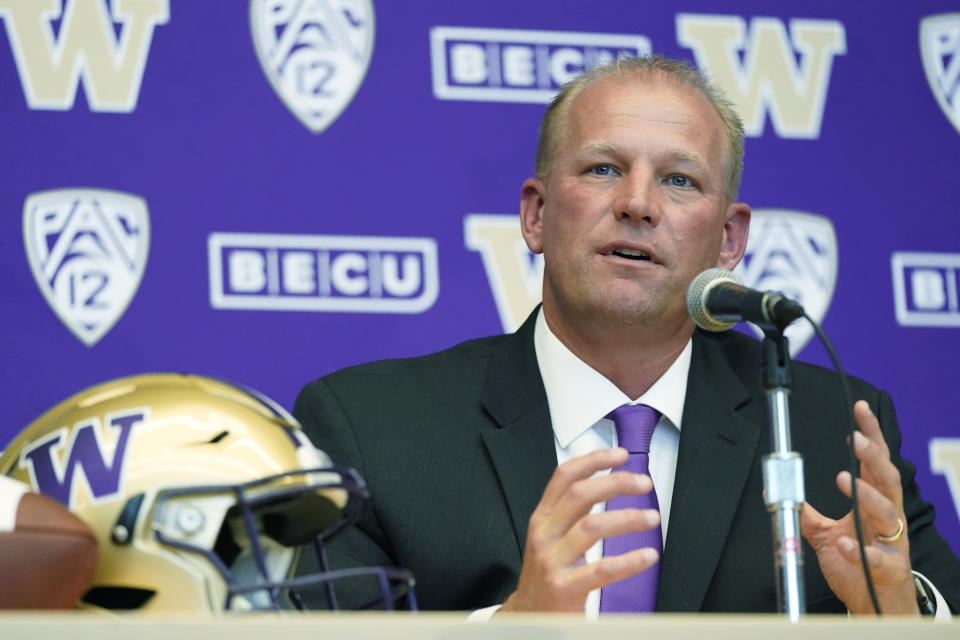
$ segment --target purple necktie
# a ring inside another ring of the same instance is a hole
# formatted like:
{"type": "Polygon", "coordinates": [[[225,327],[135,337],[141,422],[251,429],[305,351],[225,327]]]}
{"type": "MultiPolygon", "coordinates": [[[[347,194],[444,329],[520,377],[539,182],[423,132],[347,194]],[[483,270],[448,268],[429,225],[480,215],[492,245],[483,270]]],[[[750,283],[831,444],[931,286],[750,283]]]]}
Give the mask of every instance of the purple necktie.
{"type": "MultiPolygon", "coordinates": [[[[626,471],[649,475],[649,449],[651,440],[659,415],[657,411],[645,405],[621,405],[607,416],[616,426],[619,446],[629,450],[628,462],[612,471],[626,471]]],[[[657,563],[643,572],[604,586],[601,592],[600,613],[626,612],[652,612],[656,609],[660,564],[659,558],[657,563]]],[[[603,556],[617,555],[640,548],[651,547],[662,553],[662,537],[660,525],[653,529],[604,539],[603,556]]],[[[607,502],[606,511],[625,508],[660,509],[655,491],[651,490],[648,494],[633,496],[617,496],[607,502]]]]}

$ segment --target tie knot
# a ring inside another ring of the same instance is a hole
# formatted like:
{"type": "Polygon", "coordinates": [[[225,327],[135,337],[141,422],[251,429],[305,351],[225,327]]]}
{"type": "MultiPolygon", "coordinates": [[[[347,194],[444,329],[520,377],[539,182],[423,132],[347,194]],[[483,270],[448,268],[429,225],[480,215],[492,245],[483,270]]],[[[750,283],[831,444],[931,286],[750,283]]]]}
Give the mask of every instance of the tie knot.
{"type": "Polygon", "coordinates": [[[660,414],[654,409],[646,405],[637,404],[635,405],[622,405],[606,416],[614,422],[616,428],[619,446],[626,448],[631,453],[649,453],[651,439],[660,414]]]}

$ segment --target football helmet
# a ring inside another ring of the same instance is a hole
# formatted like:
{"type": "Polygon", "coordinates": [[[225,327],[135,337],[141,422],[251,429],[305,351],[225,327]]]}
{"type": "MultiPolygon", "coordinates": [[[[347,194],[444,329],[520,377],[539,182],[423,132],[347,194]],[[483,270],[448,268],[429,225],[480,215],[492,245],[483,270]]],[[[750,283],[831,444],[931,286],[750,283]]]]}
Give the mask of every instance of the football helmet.
{"type": "Polygon", "coordinates": [[[316,589],[326,596],[329,608],[337,609],[335,584],[341,580],[368,580],[380,596],[359,606],[366,608],[415,608],[412,574],[399,568],[373,567],[328,571],[323,545],[357,519],[368,497],[365,485],[355,470],[334,466],[328,456],[312,444],[293,417],[270,399],[254,391],[211,378],[194,375],[163,373],[121,378],[88,388],[50,409],[17,436],[0,457],[0,472],[31,485],[36,491],[59,499],[92,528],[99,544],[100,558],[92,584],[82,600],[92,606],[120,610],[235,610],[304,608],[301,594],[316,589]],[[300,545],[313,545],[320,560],[320,572],[293,577],[300,545]]]}

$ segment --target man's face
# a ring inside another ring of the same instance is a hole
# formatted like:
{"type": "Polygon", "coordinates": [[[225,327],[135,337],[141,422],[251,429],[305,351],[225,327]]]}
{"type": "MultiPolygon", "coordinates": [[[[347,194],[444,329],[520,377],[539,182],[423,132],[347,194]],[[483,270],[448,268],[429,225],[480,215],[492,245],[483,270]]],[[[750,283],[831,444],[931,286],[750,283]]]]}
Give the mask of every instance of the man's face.
{"type": "Polygon", "coordinates": [[[721,120],[709,103],[696,89],[653,76],[647,80],[636,77],[611,77],[594,82],[574,97],[560,123],[559,138],[550,174],[543,179],[530,179],[524,184],[521,211],[523,234],[531,250],[545,255],[544,310],[554,325],[589,326],[577,323],[690,327],[685,308],[685,292],[690,282],[702,270],[717,266],[732,270],[745,250],[750,213],[746,204],[729,202],[725,194],[721,157],[726,141],[721,120]]]}

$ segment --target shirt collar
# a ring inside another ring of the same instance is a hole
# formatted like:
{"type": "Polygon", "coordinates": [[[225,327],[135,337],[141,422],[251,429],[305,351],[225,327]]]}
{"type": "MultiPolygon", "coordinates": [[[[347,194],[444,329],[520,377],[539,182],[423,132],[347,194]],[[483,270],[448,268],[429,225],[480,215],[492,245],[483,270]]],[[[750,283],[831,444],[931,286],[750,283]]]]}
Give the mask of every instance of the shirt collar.
{"type": "Polygon", "coordinates": [[[688,341],[681,353],[662,376],[639,398],[631,399],[610,381],[571,352],[552,332],[546,322],[542,307],[536,321],[534,339],[536,355],[548,402],[554,432],[560,446],[565,447],[618,406],[630,403],[643,403],[655,409],[676,428],[680,429],[692,351],[692,340],[688,341]]]}

